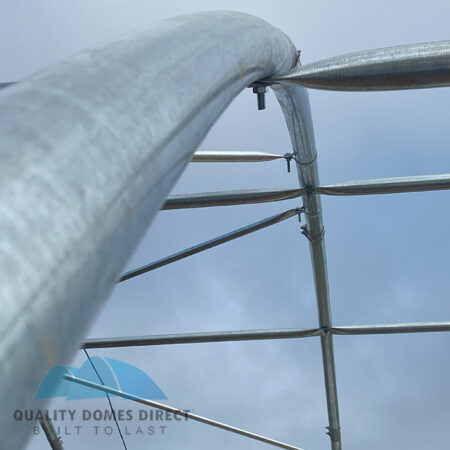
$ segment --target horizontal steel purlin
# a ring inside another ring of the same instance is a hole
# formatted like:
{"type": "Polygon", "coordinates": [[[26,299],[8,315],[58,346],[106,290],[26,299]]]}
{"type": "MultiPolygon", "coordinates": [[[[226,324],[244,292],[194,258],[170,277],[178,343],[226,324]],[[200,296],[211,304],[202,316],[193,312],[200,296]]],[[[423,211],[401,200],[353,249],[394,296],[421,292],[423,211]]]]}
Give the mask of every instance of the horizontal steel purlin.
{"type": "Polygon", "coordinates": [[[436,175],[412,176],[355,181],[324,186],[314,188],[317,193],[328,195],[357,195],[380,194],[387,194],[409,192],[415,192],[450,189],[450,174],[440,174],[436,175]]]}
{"type": "Polygon", "coordinates": [[[296,198],[308,193],[319,193],[324,195],[341,196],[372,195],[429,191],[450,189],[450,174],[401,177],[354,181],[317,187],[311,187],[307,189],[254,189],[210,192],[189,194],[170,195],[161,209],[165,210],[238,205],[272,202],[296,198]]]}
{"type": "Polygon", "coordinates": [[[259,162],[270,161],[284,158],[284,156],[282,155],[263,152],[247,151],[199,151],[193,154],[192,162],[259,162]]]}
{"type": "Polygon", "coordinates": [[[450,86],[450,41],[433,42],[414,44],[369,50],[338,56],[297,67],[287,74],[261,81],[299,84],[306,87],[319,89],[345,91],[365,91],[411,89],[438,87],[450,86]]]}
{"type": "Polygon", "coordinates": [[[298,189],[267,189],[245,190],[210,192],[194,194],[182,194],[169,196],[164,205],[161,209],[165,210],[176,209],[195,208],[219,206],[223,206],[264,203],[297,198],[304,194],[305,190],[298,189]]]}
{"type": "MultiPolygon", "coordinates": [[[[325,332],[326,328],[293,328],[291,329],[269,329],[190,333],[139,336],[99,338],[86,339],[80,348],[112,348],[136,346],[147,346],[177,344],[186,344],[242,341],[290,339],[319,336],[325,332]]],[[[361,335],[384,334],[416,333],[427,332],[450,332],[450,321],[448,322],[427,322],[347,326],[333,327],[328,330],[333,334],[338,335],[361,335]]]]}
{"type": "Polygon", "coordinates": [[[238,428],[210,419],[179,409],[151,400],[146,399],[132,394],[103,385],[98,384],[85,379],[80,378],[69,375],[63,375],[64,379],[75,383],[107,393],[115,395],[152,407],[172,413],[176,416],[179,416],[209,425],[218,428],[256,440],[281,448],[289,450],[302,450],[301,448],[290,445],[238,428]]]}
{"type": "Polygon", "coordinates": [[[140,346],[175,344],[185,344],[215,342],[242,341],[276,339],[287,339],[303,337],[317,336],[323,331],[319,328],[305,329],[284,329],[232,331],[177,334],[146,336],[106,338],[98,339],[88,339],[82,344],[82,348],[100,348],[117,347],[140,346]]]}
{"type": "Polygon", "coordinates": [[[406,323],[383,324],[369,325],[365,325],[334,327],[331,330],[332,333],[338,335],[358,335],[381,334],[417,333],[424,332],[445,332],[450,331],[450,321],[445,322],[428,322],[406,323]]]}

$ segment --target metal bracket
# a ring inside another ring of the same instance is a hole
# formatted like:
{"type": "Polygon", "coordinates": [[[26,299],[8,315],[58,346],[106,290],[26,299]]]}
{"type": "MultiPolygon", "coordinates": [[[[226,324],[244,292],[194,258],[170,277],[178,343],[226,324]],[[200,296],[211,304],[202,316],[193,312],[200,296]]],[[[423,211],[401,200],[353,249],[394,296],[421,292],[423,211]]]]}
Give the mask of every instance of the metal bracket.
{"type": "Polygon", "coordinates": [[[302,229],[301,233],[310,240],[311,233],[310,235],[310,233],[307,225],[303,225],[302,227],[301,225],[301,231],[302,229]]]}
{"type": "Polygon", "coordinates": [[[287,153],[283,156],[287,163],[287,170],[289,174],[291,171],[291,166],[290,164],[294,154],[292,153],[287,153]]]}
{"type": "Polygon", "coordinates": [[[298,221],[301,222],[301,214],[304,213],[305,213],[305,207],[303,206],[298,208],[297,209],[298,217],[298,221]]]}
{"type": "Polygon", "coordinates": [[[293,159],[296,163],[300,163],[299,162],[295,157],[295,153],[285,153],[283,156],[287,163],[287,171],[290,172],[291,170],[291,162],[293,159]]]}
{"type": "Polygon", "coordinates": [[[301,50],[297,50],[297,59],[295,65],[295,67],[300,67],[302,66],[300,58],[301,58],[301,50]]]}
{"type": "Polygon", "coordinates": [[[326,429],[329,430],[325,433],[330,436],[331,441],[340,441],[341,439],[341,429],[339,428],[332,428],[329,426],[327,426],[326,429]]]}
{"type": "Polygon", "coordinates": [[[309,199],[312,196],[315,191],[314,187],[309,186],[305,186],[306,194],[308,197],[309,199]]]}
{"type": "MultiPolygon", "coordinates": [[[[324,236],[325,232],[324,226],[320,232],[317,236],[313,237],[308,228],[308,225],[303,225],[301,228],[302,232],[301,233],[312,243],[316,243],[321,242],[324,236]]],[[[306,212],[305,210],[305,214],[307,214],[306,212]]]]}

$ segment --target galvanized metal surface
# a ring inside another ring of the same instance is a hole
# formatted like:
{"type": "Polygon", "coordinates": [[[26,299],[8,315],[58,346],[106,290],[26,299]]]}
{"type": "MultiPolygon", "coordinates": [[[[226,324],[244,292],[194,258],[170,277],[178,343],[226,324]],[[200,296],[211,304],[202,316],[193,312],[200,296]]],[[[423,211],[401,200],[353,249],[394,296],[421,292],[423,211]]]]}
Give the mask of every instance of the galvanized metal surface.
{"type": "Polygon", "coordinates": [[[86,349],[93,348],[112,348],[119,347],[142,346],[177,344],[210,343],[215,342],[246,341],[276,339],[287,339],[317,336],[323,331],[319,328],[307,329],[299,328],[301,329],[280,329],[258,330],[247,330],[231,331],[191,333],[146,336],[114,337],[108,338],[86,339],[81,347],[86,349]]]}
{"type": "Polygon", "coordinates": [[[262,220],[253,224],[246,226],[234,231],[210,240],[169,256],[125,273],[120,277],[119,282],[122,282],[156,269],[180,260],[222,244],[270,226],[299,214],[299,210],[295,209],[291,209],[282,213],[262,220]]]}
{"type": "MultiPolygon", "coordinates": [[[[354,181],[330,185],[314,187],[308,187],[309,191],[325,195],[344,196],[381,194],[443,190],[450,189],[450,174],[401,177],[354,181]]],[[[306,189],[256,189],[254,190],[245,190],[210,192],[190,194],[173,195],[169,196],[162,208],[163,210],[222,206],[263,203],[298,198],[306,193],[306,189]]]]}
{"type": "Polygon", "coordinates": [[[39,422],[45,434],[50,446],[54,450],[64,450],[63,443],[62,439],[58,435],[55,429],[51,420],[45,417],[41,419],[40,418],[39,422]]]}
{"type": "Polygon", "coordinates": [[[333,335],[328,331],[332,325],[331,320],[324,234],[324,228],[322,218],[320,196],[312,190],[319,185],[319,180],[317,162],[317,152],[315,146],[313,128],[308,96],[306,90],[300,86],[283,84],[272,86],[282,109],[289,132],[297,166],[300,187],[308,192],[303,197],[303,203],[307,225],[303,228],[303,232],[309,241],[318,309],[319,321],[319,326],[326,331],[321,336],[321,342],[329,424],[328,428],[333,450],[341,450],[341,436],[335,370],[333,346],[333,335]]]}
{"type": "Polygon", "coordinates": [[[69,375],[64,375],[65,379],[72,382],[111,394],[117,395],[123,398],[127,399],[149,406],[169,412],[182,417],[209,425],[218,428],[272,445],[273,446],[289,450],[302,450],[301,448],[290,445],[241,429],[207,418],[179,409],[151,400],[145,399],[107,386],[94,383],[90,381],[69,375]]]}
{"type": "Polygon", "coordinates": [[[347,91],[363,91],[409,89],[450,86],[450,40],[437,42],[423,43],[369,50],[335,57],[298,67],[281,77],[272,77],[271,81],[295,83],[307,87],[319,89],[347,91]]]}
{"type": "Polygon", "coordinates": [[[285,158],[281,155],[262,152],[248,151],[199,151],[194,153],[192,160],[192,162],[262,162],[285,158]]]}
{"type": "Polygon", "coordinates": [[[381,194],[385,194],[409,192],[414,192],[450,189],[450,174],[441,174],[437,175],[413,176],[354,181],[315,188],[315,191],[321,194],[332,195],[358,195],[381,194]]]}
{"type": "MultiPolygon", "coordinates": [[[[142,336],[134,336],[86,339],[80,348],[112,348],[138,346],[146,346],[180,344],[209,343],[236,341],[269,340],[276,339],[289,339],[319,336],[328,331],[322,328],[313,328],[309,329],[299,328],[292,329],[273,329],[245,330],[210,332],[156,335],[142,336]]],[[[403,333],[438,332],[450,332],[450,322],[428,322],[385,324],[346,326],[332,327],[328,330],[331,334],[342,335],[398,334],[403,333]]]]}
{"type": "Polygon", "coordinates": [[[199,193],[197,194],[189,194],[173,195],[169,196],[162,208],[163,210],[207,207],[252,204],[271,202],[296,198],[304,194],[304,190],[298,189],[258,189],[254,190],[243,190],[199,193]]]}
{"type": "MultiPolygon", "coordinates": [[[[287,122],[297,162],[301,189],[227,192],[172,197],[163,209],[267,202],[303,196],[308,224],[302,231],[309,240],[319,314],[319,329],[261,330],[85,340],[84,348],[292,338],[320,336],[321,340],[331,442],[333,450],[341,450],[340,429],[332,335],[387,334],[450,331],[450,322],[390,324],[332,327],[320,195],[358,195],[450,189],[450,174],[366,180],[319,187],[315,145],[308,101],[303,86],[334,90],[384,90],[450,86],[450,41],[379,49],[337,57],[289,70],[296,62],[296,51],[286,36],[263,21],[243,14],[223,12],[177,17],[148,32],[139,32],[113,44],[77,56],[18,83],[0,83],[0,155],[4,163],[0,168],[1,263],[0,267],[1,296],[0,396],[7,408],[0,408],[0,435],[3,449],[21,448],[29,431],[11,420],[14,409],[31,407],[35,391],[48,367],[68,361],[99,306],[107,296],[126,261],[187,162],[244,162],[280,159],[286,156],[256,152],[200,152],[193,158],[193,152],[216,119],[238,92],[254,81],[264,79],[273,85],[287,122]],[[189,57],[195,52],[197,58],[193,66],[189,57]]],[[[123,275],[121,281],[264,227],[285,219],[278,215],[123,275]]],[[[192,419],[283,448],[297,448],[190,413],[192,419]]],[[[154,407],[188,416],[174,408],[121,393],[125,397],[154,407]]],[[[69,376],[69,380],[112,393],[110,388],[69,376]]],[[[296,215],[296,209],[283,214],[296,215]]]]}
{"type": "Polygon", "coordinates": [[[101,304],[109,295],[127,260],[210,127],[237,94],[255,80],[287,72],[296,62],[296,50],[287,36],[261,19],[234,12],[212,12],[178,17],[164,22],[148,31],[138,31],[116,42],[78,55],[0,91],[0,215],[1,219],[0,300],[0,361],[0,397],[4,406],[0,411],[0,439],[5,450],[22,448],[31,427],[13,420],[12,411],[32,407],[37,388],[49,367],[69,362],[101,304]]]}
{"type": "Polygon", "coordinates": [[[422,332],[446,332],[450,331],[450,321],[445,322],[428,322],[406,323],[385,324],[367,325],[333,327],[331,331],[333,334],[346,335],[356,335],[379,334],[419,333],[422,332]]]}

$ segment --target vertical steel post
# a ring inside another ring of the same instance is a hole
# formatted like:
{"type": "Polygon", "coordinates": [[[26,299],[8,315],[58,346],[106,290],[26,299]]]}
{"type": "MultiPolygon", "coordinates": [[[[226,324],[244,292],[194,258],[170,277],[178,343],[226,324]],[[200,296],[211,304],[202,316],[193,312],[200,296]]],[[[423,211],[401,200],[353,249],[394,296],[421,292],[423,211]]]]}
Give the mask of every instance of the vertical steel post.
{"type": "Polygon", "coordinates": [[[298,175],[301,189],[307,189],[303,199],[307,226],[302,227],[304,235],[308,238],[311,256],[318,309],[319,325],[324,331],[321,337],[321,341],[329,423],[328,433],[331,439],[331,446],[333,450],[341,450],[341,444],[340,427],[332,335],[330,329],[332,325],[330,307],[324,234],[324,228],[322,218],[320,195],[312,190],[319,185],[317,159],[311,115],[308,96],[305,87],[285,84],[274,84],[272,86],[282,109],[290,135],[297,165],[298,175]]]}

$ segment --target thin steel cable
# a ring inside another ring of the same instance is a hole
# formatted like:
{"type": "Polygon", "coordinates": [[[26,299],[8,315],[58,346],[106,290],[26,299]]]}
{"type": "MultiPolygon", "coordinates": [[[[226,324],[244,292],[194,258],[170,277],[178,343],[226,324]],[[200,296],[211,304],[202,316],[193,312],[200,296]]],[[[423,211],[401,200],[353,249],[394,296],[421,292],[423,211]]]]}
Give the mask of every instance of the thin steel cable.
{"type": "MultiPolygon", "coordinates": [[[[111,411],[119,433],[121,439],[123,444],[124,449],[127,450],[127,447],[123,436],[112,404],[109,394],[105,392],[111,411]]],[[[86,356],[98,377],[101,383],[101,384],[105,386],[105,384],[91,359],[86,349],[84,347],[83,350],[86,355],[86,356]]]]}

